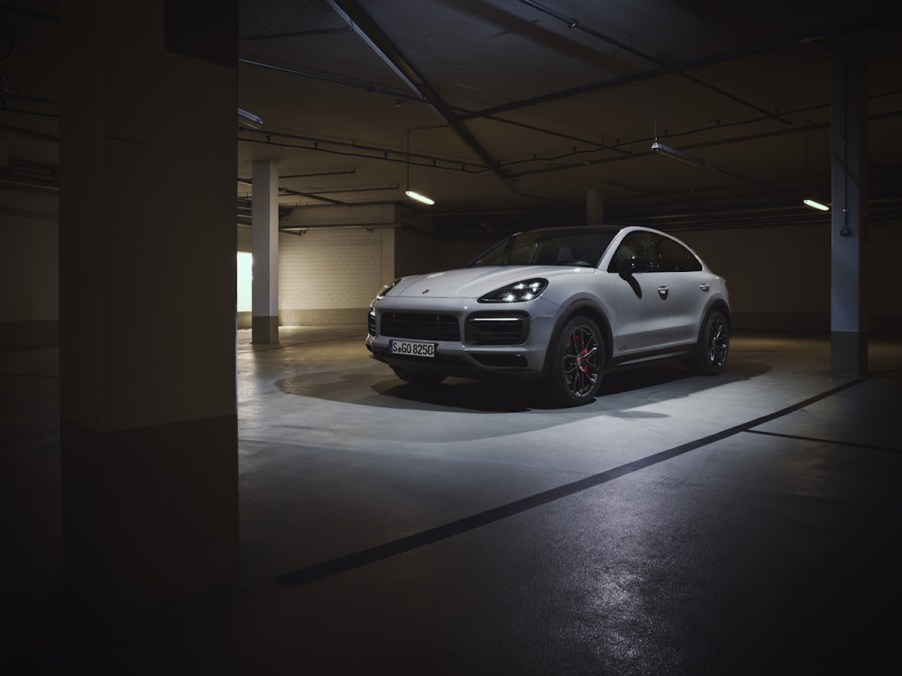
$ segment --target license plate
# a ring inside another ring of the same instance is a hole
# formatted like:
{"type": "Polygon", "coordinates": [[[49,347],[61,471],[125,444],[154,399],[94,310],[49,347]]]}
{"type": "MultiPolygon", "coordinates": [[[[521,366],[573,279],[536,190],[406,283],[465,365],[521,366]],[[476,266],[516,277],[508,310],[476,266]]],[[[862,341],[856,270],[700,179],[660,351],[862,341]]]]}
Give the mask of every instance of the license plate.
{"type": "Polygon", "coordinates": [[[435,350],[436,344],[432,342],[400,340],[392,340],[389,347],[391,354],[428,358],[433,358],[435,355],[435,350]]]}

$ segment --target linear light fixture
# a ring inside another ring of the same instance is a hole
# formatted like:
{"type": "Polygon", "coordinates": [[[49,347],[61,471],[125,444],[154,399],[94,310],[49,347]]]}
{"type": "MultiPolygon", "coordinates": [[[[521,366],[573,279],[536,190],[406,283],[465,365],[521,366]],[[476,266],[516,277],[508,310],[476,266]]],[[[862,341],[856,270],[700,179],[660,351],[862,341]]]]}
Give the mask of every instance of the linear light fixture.
{"type": "Polygon", "coordinates": [[[656,139],[651,146],[651,150],[657,153],[697,166],[705,166],[705,160],[660,143],[656,139]]]}
{"type": "Polygon", "coordinates": [[[406,195],[412,199],[431,206],[435,204],[435,201],[432,199],[415,191],[409,189],[405,191],[405,195],[406,195]]]}
{"type": "Polygon", "coordinates": [[[817,209],[821,211],[829,211],[830,207],[814,200],[808,199],[804,199],[803,203],[808,206],[817,209]]]}
{"type": "Polygon", "coordinates": [[[264,122],[259,116],[243,109],[239,107],[237,110],[239,120],[244,124],[252,128],[259,128],[263,126],[264,122]]]}

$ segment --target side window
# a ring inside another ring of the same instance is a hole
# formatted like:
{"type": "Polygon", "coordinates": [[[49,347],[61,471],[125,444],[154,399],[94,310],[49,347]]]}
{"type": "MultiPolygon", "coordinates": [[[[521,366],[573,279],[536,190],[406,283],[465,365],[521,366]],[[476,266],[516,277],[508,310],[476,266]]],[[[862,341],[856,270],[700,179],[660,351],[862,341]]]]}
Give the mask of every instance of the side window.
{"type": "Polygon", "coordinates": [[[612,259],[608,269],[609,272],[619,273],[623,261],[634,258],[647,260],[651,266],[650,271],[659,271],[658,260],[655,244],[656,237],[652,233],[640,231],[636,231],[627,235],[618,247],[612,259]]]}
{"type": "Polygon", "coordinates": [[[657,243],[657,251],[659,258],[660,270],[670,272],[700,271],[702,267],[698,259],[688,249],[678,242],[667,237],[661,237],[657,243]]]}

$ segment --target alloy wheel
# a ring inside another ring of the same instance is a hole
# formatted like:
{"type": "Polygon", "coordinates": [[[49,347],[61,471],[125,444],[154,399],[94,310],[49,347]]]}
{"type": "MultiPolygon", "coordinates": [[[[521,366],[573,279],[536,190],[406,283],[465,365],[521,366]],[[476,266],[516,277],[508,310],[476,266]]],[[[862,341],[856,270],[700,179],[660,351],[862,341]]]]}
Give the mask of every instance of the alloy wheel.
{"type": "Polygon", "coordinates": [[[598,337],[588,326],[580,325],[575,328],[569,336],[563,356],[563,370],[566,386],[574,398],[578,399],[584,397],[593,391],[599,376],[599,342],[598,337]]]}
{"type": "Polygon", "coordinates": [[[711,369],[718,371],[722,369],[725,365],[728,357],[729,347],[729,329],[723,317],[718,313],[712,317],[708,334],[707,355],[707,359],[711,369]]]}

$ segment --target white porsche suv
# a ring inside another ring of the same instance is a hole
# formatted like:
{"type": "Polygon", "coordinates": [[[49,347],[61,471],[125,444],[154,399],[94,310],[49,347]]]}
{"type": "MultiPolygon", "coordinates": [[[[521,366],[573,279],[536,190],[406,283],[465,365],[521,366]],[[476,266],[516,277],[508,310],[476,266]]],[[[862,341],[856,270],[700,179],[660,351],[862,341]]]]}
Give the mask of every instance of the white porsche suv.
{"type": "Polygon", "coordinates": [[[729,352],[731,313],[725,279],[713,273],[688,246],[666,233],[642,227],[577,227],[529,230],[507,237],[478,257],[465,268],[399,278],[384,286],[370,306],[366,344],[373,357],[388,364],[399,378],[416,385],[435,385],[448,376],[475,378],[527,376],[542,382],[554,401],[563,405],[579,405],[593,400],[606,370],[670,359],[684,359],[702,374],[719,374],[726,368],[729,352]]]}

